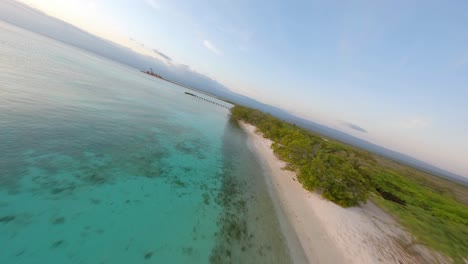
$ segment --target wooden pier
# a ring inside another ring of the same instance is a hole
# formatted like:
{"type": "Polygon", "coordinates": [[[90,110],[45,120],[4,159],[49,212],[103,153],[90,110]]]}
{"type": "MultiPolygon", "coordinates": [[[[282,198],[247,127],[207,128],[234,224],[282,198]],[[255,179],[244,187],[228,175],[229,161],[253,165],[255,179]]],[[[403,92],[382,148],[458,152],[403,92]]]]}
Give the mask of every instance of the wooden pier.
{"type": "Polygon", "coordinates": [[[213,104],[218,106],[221,107],[228,109],[230,109],[230,107],[226,106],[211,100],[205,98],[192,93],[186,92],[184,93],[187,95],[192,96],[194,97],[202,100],[213,104]]]}

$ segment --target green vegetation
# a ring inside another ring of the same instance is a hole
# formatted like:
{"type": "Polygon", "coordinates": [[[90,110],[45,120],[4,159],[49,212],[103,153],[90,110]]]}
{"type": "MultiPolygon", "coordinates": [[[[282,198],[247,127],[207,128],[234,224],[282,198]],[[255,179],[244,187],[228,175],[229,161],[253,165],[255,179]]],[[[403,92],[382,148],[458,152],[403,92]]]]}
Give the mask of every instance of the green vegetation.
{"type": "Polygon", "coordinates": [[[449,256],[457,263],[463,263],[463,258],[468,258],[468,189],[464,186],[428,174],[337,141],[329,139],[278,119],[256,110],[235,105],[231,110],[232,117],[246,122],[256,126],[263,135],[274,142],[272,147],[275,154],[287,163],[287,169],[295,171],[299,180],[305,189],[321,193],[323,197],[345,207],[354,206],[371,198],[374,202],[393,215],[415,236],[419,243],[424,244],[449,256]]]}

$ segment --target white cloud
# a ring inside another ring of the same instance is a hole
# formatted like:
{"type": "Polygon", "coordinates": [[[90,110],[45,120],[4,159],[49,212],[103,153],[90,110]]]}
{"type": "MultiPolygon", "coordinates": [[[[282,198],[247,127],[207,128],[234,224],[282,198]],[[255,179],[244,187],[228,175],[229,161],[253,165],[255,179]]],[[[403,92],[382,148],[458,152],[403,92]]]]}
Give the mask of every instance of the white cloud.
{"type": "Polygon", "coordinates": [[[456,67],[462,67],[468,63],[468,53],[465,53],[465,54],[461,56],[458,60],[456,64],[456,67]]]}
{"type": "Polygon", "coordinates": [[[219,55],[223,55],[223,52],[217,48],[208,40],[204,40],[203,43],[204,47],[216,54],[219,55]]]}
{"type": "Polygon", "coordinates": [[[145,1],[148,5],[154,9],[158,10],[160,9],[160,5],[154,0],[145,0],[145,1]]]}
{"type": "Polygon", "coordinates": [[[87,4],[88,9],[92,12],[96,12],[96,5],[95,1],[89,1],[87,4]]]}
{"type": "Polygon", "coordinates": [[[235,43],[237,43],[239,50],[243,51],[248,50],[251,40],[254,34],[249,30],[245,28],[239,28],[231,24],[219,25],[215,28],[219,31],[224,35],[230,39],[235,43]]]}
{"type": "Polygon", "coordinates": [[[410,129],[425,128],[429,126],[430,125],[430,121],[426,119],[420,118],[414,118],[410,119],[404,120],[403,125],[404,128],[410,129]]]}

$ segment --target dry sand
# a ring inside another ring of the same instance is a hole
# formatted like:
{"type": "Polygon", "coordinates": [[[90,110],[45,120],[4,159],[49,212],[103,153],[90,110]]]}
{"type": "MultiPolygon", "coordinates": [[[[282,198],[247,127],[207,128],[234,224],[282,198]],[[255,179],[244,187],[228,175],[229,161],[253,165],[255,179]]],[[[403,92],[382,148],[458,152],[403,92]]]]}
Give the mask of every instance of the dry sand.
{"type": "Polygon", "coordinates": [[[255,131],[255,126],[240,122],[241,127],[247,132],[249,146],[258,158],[267,175],[266,180],[270,188],[271,195],[276,205],[279,219],[295,263],[442,263],[446,262],[441,256],[428,250],[424,247],[414,243],[414,239],[408,232],[404,231],[392,217],[370,202],[359,207],[343,208],[324,199],[318,194],[305,190],[297,180],[294,172],[283,170],[286,164],[275,156],[271,148],[271,141],[255,131]]]}

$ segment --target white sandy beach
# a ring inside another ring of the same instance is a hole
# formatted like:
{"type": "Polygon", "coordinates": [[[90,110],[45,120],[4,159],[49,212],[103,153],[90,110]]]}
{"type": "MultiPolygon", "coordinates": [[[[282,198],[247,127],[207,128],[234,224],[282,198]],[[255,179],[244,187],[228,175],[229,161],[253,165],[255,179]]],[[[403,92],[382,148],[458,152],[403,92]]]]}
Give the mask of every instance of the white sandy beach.
{"type": "Polygon", "coordinates": [[[414,243],[412,236],[401,228],[395,220],[371,202],[359,207],[343,208],[333,203],[323,199],[320,195],[306,191],[296,179],[296,173],[282,169],[286,164],[275,156],[271,148],[271,141],[258,134],[254,126],[240,122],[243,129],[247,132],[249,147],[256,154],[264,169],[270,177],[266,179],[270,187],[271,194],[277,205],[278,215],[292,254],[296,263],[412,263],[441,263],[446,262],[434,253],[430,252],[422,246],[414,243]]]}

